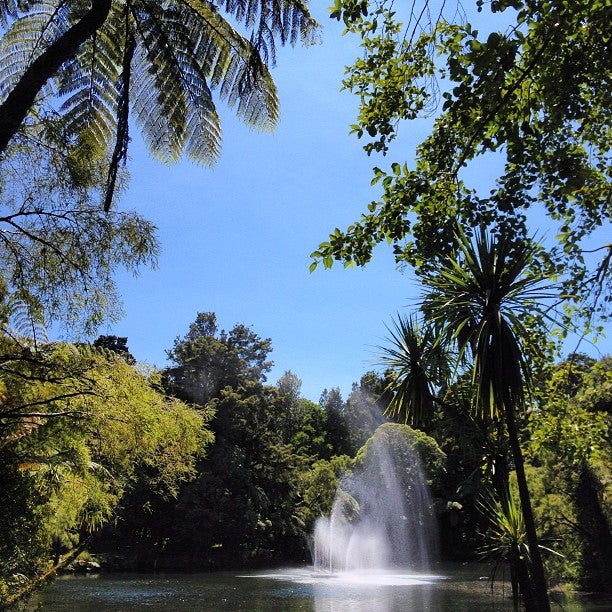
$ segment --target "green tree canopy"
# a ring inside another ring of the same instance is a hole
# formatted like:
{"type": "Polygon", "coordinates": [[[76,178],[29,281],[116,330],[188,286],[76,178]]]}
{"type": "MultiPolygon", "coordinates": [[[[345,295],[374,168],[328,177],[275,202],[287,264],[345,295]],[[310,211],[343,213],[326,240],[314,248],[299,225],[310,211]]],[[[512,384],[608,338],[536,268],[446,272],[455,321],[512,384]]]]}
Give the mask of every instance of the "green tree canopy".
{"type": "Polygon", "coordinates": [[[611,586],[609,567],[612,562],[612,481],[610,472],[612,464],[612,447],[610,443],[610,416],[612,409],[612,358],[608,357],[595,361],[583,355],[573,355],[554,368],[529,425],[531,437],[530,451],[533,463],[541,468],[546,504],[542,504],[549,515],[549,530],[560,538],[562,550],[571,564],[574,578],[581,587],[590,590],[609,591],[611,586]],[[563,503],[555,503],[555,496],[562,496],[563,503]]]}
{"type": "Polygon", "coordinates": [[[167,352],[168,356],[176,365],[165,370],[165,383],[170,391],[186,400],[203,406],[226,386],[235,387],[247,380],[264,381],[273,363],[267,359],[271,348],[271,340],[261,338],[244,324],[236,324],[229,332],[219,329],[215,313],[199,313],[184,337],[175,339],[173,348],[167,352]]]}
{"type": "Polygon", "coordinates": [[[206,459],[200,463],[198,478],[185,488],[176,507],[170,537],[170,550],[186,552],[194,557],[194,562],[200,564],[235,564],[251,559],[288,559],[298,551],[303,554],[305,542],[304,524],[305,510],[299,496],[299,474],[303,459],[294,453],[290,445],[283,444],[281,430],[283,406],[277,388],[252,380],[244,380],[237,389],[226,388],[210,403],[216,414],[211,424],[217,438],[206,459]]]}
{"type": "MultiPolygon", "coordinates": [[[[195,460],[213,439],[206,426],[211,414],[195,411],[178,400],[167,398],[153,387],[159,385],[158,376],[144,374],[115,353],[86,345],[79,346],[56,343],[29,349],[20,359],[4,360],[0,383],[0,450],[2,465],[0,471],[2,514],[0,525],[0,599],[9,594],[3,590],[16,572],[34,579],[59,561],[60,554],[79,547],[88,536],[114,517],[124,494],[131,489],[140,473],[146,472],[148,486],[162,497],[176,496],[179,485],[195,476],[195,460]]],[[[19,351],[3,346],[17,341],[1,335],[2,354],[14,354],[19,351]]]]}
{"type": "Polygon", "coordinates": [[[349,431],[346,416],[346,404],[343,400],[339,387],[334,387],[329,390],[324,389],[319,400],[319,404],[325,412],[326,421],[327,439],[331,447],[332,455],[346,455],[351,453],[351,445],[349,431]]]}
{"type": "Polygon", "coordinates": [[[437,260],[452,249],[454,227],[458,220],[465,229],[484,224],[518,241],[526,239],[530,215],[547,215],[552,230],[535,264],[565,279],[565,296],[571,298],[588,321],[593,313],[606,314],[612,297],[611,273],[612,249],[600,236],[611,228],[611,85],[610,23],[612,8],[607,0],[497,1],[486,3],[478,0],[466,19],[457,2],[436,4],[431,0],[423,0],[419,10],[405,11],[390,1],[336,0],[331,16],[344,20],[349,34],[360,39],[363,54],[347,70],[344,86],[358,96],[361,108],[352,132],[366,140],[366,152],[387,152],[403,121],[432,116],[430,133],[417,145],[414,162],[394,161],[387,171],[376,166],[372,183],[382,186],[381,198],[371,202],[362,217],[344,231],[337,229],[313,254],[313,269],[320,261],[328,268],[334,259],[363,266],[370,258],[375,244],[391,242],[398,262],[415,266],[417,270],[435,269],[437,260]],[[492,174],[490,184],[483,187],[484,168],[492,174]]]}

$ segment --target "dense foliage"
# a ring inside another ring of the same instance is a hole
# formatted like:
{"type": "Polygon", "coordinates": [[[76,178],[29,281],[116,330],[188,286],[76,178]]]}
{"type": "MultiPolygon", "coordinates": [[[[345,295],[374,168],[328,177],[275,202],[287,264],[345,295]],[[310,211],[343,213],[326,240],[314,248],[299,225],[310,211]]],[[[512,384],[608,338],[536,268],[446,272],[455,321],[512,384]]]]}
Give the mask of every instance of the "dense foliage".
{"type": "Polygon", "coordinates": [[[612,509],[610,503],[612,492],[612,447],[610,443],[610,420],[612,412],[612,361],[609,356],[597,361],[582,355],[573,355],[554,368],[539,408],[530,424],[531,442],[529,449],[534,467],[533,480],[539,483],[539,506],[535,510],[540,514],[547,536],[565,557],[555,570],[565,579],[571,580],[587,590],[612,591],[609,569],[612,563],[612,509]]]}
{"type": "Polygon", "coordinates": [[[160,373],[142,369],[129,352],[126,338],[102,336],[92,345],[46,342],[45,322],[62,320],[69,329],[92,331],[117,304],[112,275],[118,265],[133,271],[156,259],[155,229],[137,214],[114,212],[111,199],[122,178],[119,168],[127,152],[130,107],[142,126],[148,143],[167,162],[185,150],[200,161],[212,161],[218,153],[220,128],[211,95],[213,87],[248,122],[265,128],[277,120],[276,94],[265,65],[274,59],[274,43],[312,37],[313,25],[304,3],[227,3],[222,8],[254,34],[248,42],[211,6],[196,2],[143,3],[94,0],[89,10],[80,3],[3,2],[0,6],[4,35],[0,44],[0,116],[5,135],[0,166],[0,593],[4,604],[87,548],[112,569],[204,569],[309,560],[308,542],[316,518],[330,512],[339,485],[350,491],[351,473],[362,468],[380,439],[387,439],[409,490],[415,470],[402,442],[409,440],[421,457],[434,495],[444,559],[475,559],[482,551],[509,562],[524,593],[532,590],[535,527],[545,547],[564,555],[544,554],[549,577],[590,589],[610,590],[611,539],[610,410],[612,403],[612,365],[576,354],[553,368],[540,280],[559,281],[568,319],[578,311],[589,325],[609,311],[611,248],[598,242],[598,230],[610,228],[610,5],[602,0],[475,2],[482,16],[490,10],[498,20],[476,24],[436,10],[429,0],[402,25],[391,1],[337,0],[331,13],[362,41],[364,54],[348,70],[344,86],[359,95],[361,107],[353,129],[369,155],[392,152],[401,122],[429,115],[431,131],[417,148],[414,164],[393,162],[388,171],[375,167],[373,184],[382,186],[382,197],[346,233],[338,230],[313,255],[315,263],[365,264],[378,242],[391,242],[399,263],[413,265],[428,291],[419,317],[400,318],[392,328],[385,373],[366,372],[344,400],[338,388],[324,390],[317,404],[301,396],[299,376],[288,370],[275,384],[268,383],[272,343],[241,323],[223,331],[214,313],[202,312],[167,352],[171,364],[160,373]],[[556,237],[539,246],[527,232],[533,210],[551,219],[556,237]],[[32,98],[52,76],[65,103],[58,114],[32,98]],[[473,177],[484,162],[499,171],[485,187],[473,177]],[[13,116],[16,95],[24,114],[13,116]]]}
{"type": "Polygon", "coordinates": [[[65,555],[70,555],[85,545],[90,535],[116,516],[119,503],[141,473],[147,473],[147,486],[161,496],[174,497],[183,482],[195,476],[195,459],[212,439],[205,426],[208,416],[160,393],[153,372],[149,375],[139,371],[117,354],[87,345],[45,344],[36,348],[3,335],[0,339],[3,357],[0,385],[0,452],[3,458],[0,472],[2,513],[0,524],[0,585],[3,599],[62,563],[65,555]]]}
{"type": "MultiPolygon", "coordinates": [[[[336,0],[330,15],[346,24],[345,33],[359,38],[363,54],[347,69],[343,86],[357,95],[360,105],[353,133],[366,140],[366,154],[398,154],[395,141],[403,122],[426,119],[426,134],[414,150],[399,154],[414,161],[394,161],[388,171],[375,166],[372,184],[382,186],[382,196],[347,231],[335,230],[313,255],[312,269],[339,260],[348,265],[365,265],[379,242],[392,243],[397,262],[411,266],[429,291],[421,305],[422,323],[416,319],[401,320],[392,333],[394,346],[387,356],[393,371],[391,409],[423,425],[430,424],[437,405],[448,412],[447,387],[457,383],[457,374],[470,373],[468,412],[487,429],[483,449],[494,448],[498,502],[483,505],[500,521],[517,529],[496,531],[516,538],[510,556],[514,586],[519,587],[527,610],[550,610],[521,443],[526,415],[534,407],[528,392],[535,372],[550,360],[551,330],[563,336],[572,325],[589,334],[610,314],[612,249],[597,232],[611,229],[610,102],[609,3],[568,0],[492,2],[477,1],[471,13],[456,3],[425,1],[402,8],[392,1],[336,0]],[[529,224],[545,218],[555,237],[540,244],[531,237],[529,224]],[[521,504],[517,515],[508,492],[508,475],[514,470],[521,504]],[[551,327],[549,314],[562,304],[564,321],[551,327]],[[556,282],[555,292],[536,294],[543,281],[556,282]],[[439,356],[443,351],[452,356],[453,368],[445,367],[439,356]]],[[[589,499],[595,495],[592,471],[584,460],[574,477],[585,485],[580,494],[589,499]]],[[[599,516],[585,532],[608,544],[609,524],[599,516]]],[[[595,572],[597,553],[584,552],[595,572]]]]}
{"type": "MultiPolygon", "coordinates": [[[[117,569],[212,569],[286,562],[309,562],[309,540],[316,518],[330,512],[339,485],[349,491],[352,473],[360,470],[381,438],[390,441],[395,463],[401,463],[407,489],[414,469],[402,441],[408,439],[421,457],[435,501],[443,559],[475,559],[484,550],[506,556],[515,542],[504,530],[511,505],[482,513],[492,490],[500,487],[498,473],[506,468],[505,486],[512,463],[509,448],[495,422],[480,418],[470,407],[469,381],[464,377],[432,391],[438,394],[426,419],[412,427],[392,423],[405,417],[382,414],[390,399],[393,372],[364,374],[345,401],[337,388],[324,392],[318,405],[300,396],[301,380],[288,370],[274,386],[264,380],[270,366],[270,342],[240,323],[227,332],[218,327],[214,313],[200,313],[186,335],[178,338],[169,353],[175,361],[164,373],[143,373],[134,362],[124,338],[102,337],[93,345],[49,344],[27,348],[22,338],[21,358],[3,362],[0,425],[2,532],[0,578],[6,600],[86,547],[106,567],[117,569]],[[184,400],[168,399],[160,384],[184,400]]],[[[606,590],[610,532],[609,463],[610,362],[575,356],[538,378],[528,429],[521,442],[530,464],[525,466],[542,543],[565,556],[544,555],[552,579],[606,590]]],[[[521,526],[515,537],[526,545],[521,526]]],[[[17,342],[5,336],[4,345],[17,342]]]]}
{"type": "Polygon", "coordinates": [[[556,0],[527,0],[459,3],[424,0],[417,11],[390,1],[336,0],[331,15],[345,22],[347,34],[359,40],[363,54],[347,69],[344,86],[359,98],[360,107],[352,132],[364,140],[367,154],[390,153],[396,158],[387,169],[374,167],[372,183],[381,187],[381,198],[371,202],[362,217],[344,231],[337,229],[313,254],[313,268],[321,261],[327,268],[336,260],[363,266],[371,258],[373,248],[380,243],[392,243],[397,260],[423,270],[434,269],[437,261],[452,249],[454,227],[458,221],[466,231],[483,224],[520,242],[530,235],[529,224],[546,222],[548,242],[538,253],[538,266],[563,280],[567,307],[581,312],[588,325],[594,313],[606,315],[611,297],[610,268],[612,253],[604,235],[610,232],[611,64],[609,25],[612,9],[608,1],[556,0]],[[412,158],[412,149],[402,153],[393,142],[409,122],[426,131],[412,158]]]}

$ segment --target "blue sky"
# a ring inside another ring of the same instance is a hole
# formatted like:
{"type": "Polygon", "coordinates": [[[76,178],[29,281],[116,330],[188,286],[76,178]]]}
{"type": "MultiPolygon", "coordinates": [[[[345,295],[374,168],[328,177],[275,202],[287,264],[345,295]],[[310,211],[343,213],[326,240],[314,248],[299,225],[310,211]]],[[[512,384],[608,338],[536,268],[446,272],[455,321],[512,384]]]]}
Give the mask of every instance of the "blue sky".
{"type": "MultiPolygon", "coordinates": [[[[229,329],[236,323],[248,324],[259,336],[272,338],[274,368],[268,379],[273,384],[288,369],[302,380],[302,395],[316,402],[324,388],[339,387],[346,398],[354,381],[376,366],[376,346],[383,343],[393,316],[412,306],[420,290],[410,275],[397,270],[389,249],[378,247],[373,261],[363,269],[344,269],[341,265],[309,274],[310,255],[335,227],[346,228],[379,193],[370,186],[372,166],[388,163],[383,159],[368,158],[356,138],[348,135],[357,113],[356,97],[340,90],[344,66],[352,62],[359,52],[355,40],[341,36],[341,26],[328,18],[326,9],[313,2],[313,12],[324,27],[322,44],[281,50],[274,73],[281,103],[281,122],[273,134],[252,132],[220,105],[224,138],[222,156],[213,171],[184,161],[168,168],[151,159],[132,129],[130,184],[121,206],[135,209],[157,225],[162,248],[156,270],[145,270],[136,278],[122,273],[117,278],[126,316],[116,323],[103,326],[101,333],[127,336],[130,350],[138,360],[159,366],[167,365],[165,352],[177,336],[182,336],[199,311],[214,311],[222,328],[229,329]]],[[[399,159],[410,159],[411,148],[425,134],[426,123],[404,125],[399,159]]],[[[610,352],[608,342],[600,350],[610,352]]]]}

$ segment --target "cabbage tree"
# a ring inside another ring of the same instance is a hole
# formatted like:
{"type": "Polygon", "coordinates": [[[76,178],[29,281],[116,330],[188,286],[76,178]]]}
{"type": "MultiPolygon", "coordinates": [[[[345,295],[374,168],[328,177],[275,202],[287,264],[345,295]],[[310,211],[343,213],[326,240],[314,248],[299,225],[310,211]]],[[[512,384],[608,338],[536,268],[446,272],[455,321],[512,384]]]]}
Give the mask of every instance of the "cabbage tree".
{"type": "Polygon", "coordinates": [[[550,293],[543,285],[543,279],[529,270],[538,245],[527,241],[517,241],[503,235],[493,235],[480,228],[472,241],[460,228],[456,232],[456,246],[453,253],[443,258],[436,270],[424,275],[422,279],[427,291],[421,303],[425,318],[440,328],[440,341],[456,347],[458,368],[466,364],[471,374],[473,393],[472,407],[483,420],[504,422],[516,473],[522,511],[531,558],[531,573],[533,593],[523,593],[528,610],[546,611],[550,609],[544,570],[540,553],[520,442],[520,422],[526,411],[528,394],[532,381],[532,357],[539,358],[546,343],[543,335],[545,324],[550,321],[550,293]]]}

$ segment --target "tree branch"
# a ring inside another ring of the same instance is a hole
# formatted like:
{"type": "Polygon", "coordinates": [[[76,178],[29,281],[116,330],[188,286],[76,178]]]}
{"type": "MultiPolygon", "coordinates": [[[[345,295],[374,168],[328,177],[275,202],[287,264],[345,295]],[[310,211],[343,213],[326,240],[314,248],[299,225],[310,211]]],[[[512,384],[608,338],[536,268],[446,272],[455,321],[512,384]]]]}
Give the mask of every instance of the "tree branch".
{"type": "MultiPolygon", "coordinates": [[[[48,399],[27,403],[0,413],[0,419],[7,418],[19,418],[23,415],[17,412],[27,408],[31,408],[35,406],[47,405],[54,402],[69,399],[76,397],[80,397],[85,395],[96,396],[97,394],[91,391],[85,390],[62,394],[48,399]]],[[[44,414],[43,416],[54,416],[53,412],[48,414],[44,414]]]]}

